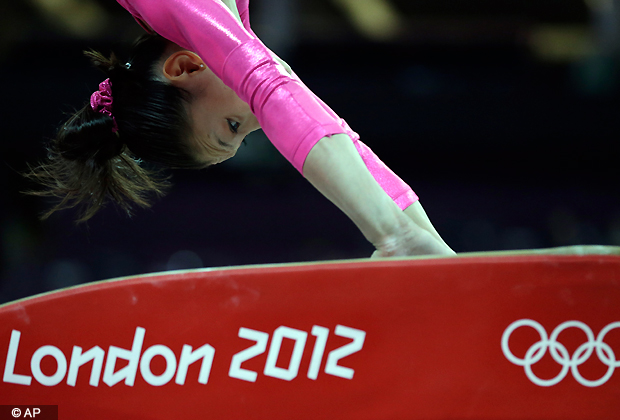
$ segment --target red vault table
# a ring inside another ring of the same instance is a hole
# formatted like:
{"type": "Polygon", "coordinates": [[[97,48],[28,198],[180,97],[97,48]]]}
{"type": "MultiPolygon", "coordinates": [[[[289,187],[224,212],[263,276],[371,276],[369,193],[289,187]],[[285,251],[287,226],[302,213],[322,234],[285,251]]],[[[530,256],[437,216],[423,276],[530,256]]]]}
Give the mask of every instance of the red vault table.
{"type": "Polygon", "coordinates": [[[365,260],[293,265],[258,266],[163,273],[99,282],[0,305],[0,361],[4,373],[0,388],[0,404],[58,404],[60,419],[326,419],[620,419],[620,256],[617,248],[578,248],[582,255],[559,255],[552,253],[482,254],[443,259],[365,260]]]}

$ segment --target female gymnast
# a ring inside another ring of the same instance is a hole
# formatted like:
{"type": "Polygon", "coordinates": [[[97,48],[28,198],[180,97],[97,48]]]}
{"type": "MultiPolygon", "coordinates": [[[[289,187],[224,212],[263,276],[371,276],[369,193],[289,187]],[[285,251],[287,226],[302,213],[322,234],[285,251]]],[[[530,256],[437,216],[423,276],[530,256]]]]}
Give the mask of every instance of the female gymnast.
{"type": "Polygon", "coordinates": [[[109,198],[128,212],[133,205],[148,207],[147,195],[161,195],[164,185],[152,172],[140,166],[142,160],[177,168],[200,168],[219,163],[233,156],[247,134],[261,128],[275,146],[311,184],[345,213],[376,248],[373,257],[434,254],[445,255],[454,254],[435,230],[411,188],[381,162],[348,125],[306,87],[290,68],[261,42],[249,26],[248,0],[118,0],[148,33],[134,45],[128,61],[119,61],[113,54],[109,59],[94,51],[87,52],[93,63],[109,76],[91,96],[90,102],[63,125],[49,147],[48,161],[31,171],[30,176],[47,187],[39,195],[58,197],[60,201],[46,216],[58,210],[81,205],[84,209],[80,221],[88,220],[109,198]]]}

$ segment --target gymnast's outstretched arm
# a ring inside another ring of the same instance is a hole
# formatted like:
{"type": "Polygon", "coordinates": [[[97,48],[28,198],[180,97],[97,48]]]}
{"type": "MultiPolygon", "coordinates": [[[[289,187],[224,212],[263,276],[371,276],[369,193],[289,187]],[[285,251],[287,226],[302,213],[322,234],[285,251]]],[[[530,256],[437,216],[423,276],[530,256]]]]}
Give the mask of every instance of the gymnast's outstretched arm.
{"type": "MultiPolygon", "coordinates": [[[[351,196],[352,203],[348,205],[344,201],[345,194],[335,192],[334,179],[339,179],[338,174],[328,172],[339,166],[354,171],[353,166],[348,160],[359,161],[353,154],[354,150],[344,144],[351,140],[334,135],[330,140],[322,139],[311,151],[304,164],[304,174],[309,181],[353,220],[369,241],[375,245],[378,250],[372,255],[376,257],[397,255],[408,250],[416,255],[428,254],[451,255],[455,254],[438,233],[427,215],[418,198],[400,178],[386,167],[369,149],[359,142],[358,136],[349,129],[348,134],[352,139],[356,147],[355,153],[366,158],[362,161],[386,194],[403,209],[404,214],[417,226],[410,226],[410,222],[401,220],[402,215],[394,214],[392,218],[386,213],[376,220],[364,218],[362,214],[355,216],[355,209],[360,209],[359,200],[351,196]],[[395,248],[398,235],[402,241],[405,232],[415,236],[415,240],[401,246],[401,251],[395,248]],[[334,168],[323,166],[327,159],[321,155],[326,153],[332,155],[334,168]],[[420,228],[427,231],[430,235],[419,231],[420,228]],[[385,234],[386,230],[392,230],[392,234],[385,234]],[[314,165],[318,167],[315,169],[308,169],[314,165]],[[347,159],[346,154],[352,154],[347,159]],[[390,222],[392,227],[388,228],[390,222]]],[[[366,172],[359,166],[360,175],[355,178],[361,191],[367,193],[372,189],[377,196],[377,204],[385,199],[384,194],[376,190],[371,180],[360,172],[366,172]]],[[[392,210],[393,206],[384,203],[377,205],[378,209],[367,208],[367,212],[392,210]],[[383,210],[380,206],[386,206],[383,210]]],[[[290,74],[295,75],[287,63],[272,52],[274,57],[290,74]]],[[[329,112],[334,112],[315,95],[316,100],[329,112]]],[[[345,184],[341,189],[352,192],[353,184],[345,184]]],[[[368,194],[364,194],[364,199],[368,199],[368,194]]],[[[250,23],[246,20],[247,28],[250,23]]],[[[352,172],[347,176],[351,177],[352,172]]]]}
{"type": "MultiPolygon", "coordinates": [[[[343,121],[350,139],[345,138],[338,135],[320,140],[307,157],[303,169],[305,177],[318,189],[350,217],[366,237],[377,248],[374,257],[396,255],[400,252],[407,255],[406,249],[415,254],[433,254],[450,255],[454,253],[440,236],[432,224],[416,195],[366,147],[358,141],[359,137],[343,121]],[[363,162],[385,193],[391,194],[390,198],[404,208],[404,213],[410,220],[403,220],[399,209],[395,210],[393,204],[385,201],[385,194],[377,190],[372,180],[368,178],[355,155],[366,157],[363,162]],[[355,186],[349,181],[345,181],[341,192],[337,191],[338,187],[334,183],[334,179],[344,179],[352,177],[353,182],[357,182],[365,200],[374,194],[376,198],[365,204],[372,204],[364,210],[363,204],[353,191],[355,186]],[[406,232],[415,236],[415,240],[396,248],[397,241],[403,241],[406,232]],[[346,176],[336,173],[338,169],[348,168],[349,172],[346,176]],[[332,156],[332,168],[326,166],[327,158],[323,154],[332,156]],[[351,139],[355,145],[355,150],[347,145],[351,139]],[[394,185],[401,185],[399,192],[394,190],[394,185]],[[371,215],[377,215],[380,217],[366,217],[364,211],[371,215]],[[347,203],[347,192],[352,196],[348,198],[351,203],[347,203]],[[430,235],[420,231],[419,228],[426,230],[430,235]],[[354,170],[361,172],[355,177],[354,170]],[[399,193],[401,197],[392,197],[399,193]],[[414,221],[413,227],[409,221],[414,221]]],[[[247,31],[254,35],[249,20],[249,0],[225,0],[224,2],[239,19],[247,31]]],[[[303,84],[288,64],[272,51],[269,50],[276,61],[284,67],[287,72],[303,84]]],[[[339,118],[325,103],[308,89],[325,110],[336,118],[339,118]]]]}

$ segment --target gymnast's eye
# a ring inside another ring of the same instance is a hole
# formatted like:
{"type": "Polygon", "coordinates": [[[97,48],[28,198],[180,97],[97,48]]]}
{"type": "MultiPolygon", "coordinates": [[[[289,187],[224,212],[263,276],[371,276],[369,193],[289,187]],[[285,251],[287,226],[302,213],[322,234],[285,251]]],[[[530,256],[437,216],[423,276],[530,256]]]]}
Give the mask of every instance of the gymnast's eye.
{"type": "Polygon", "coordinates": [[[236,134],[240,125],[241,124],[235,121],[227,120],[228,122],[229,127],[232,133],[236,134]]]}

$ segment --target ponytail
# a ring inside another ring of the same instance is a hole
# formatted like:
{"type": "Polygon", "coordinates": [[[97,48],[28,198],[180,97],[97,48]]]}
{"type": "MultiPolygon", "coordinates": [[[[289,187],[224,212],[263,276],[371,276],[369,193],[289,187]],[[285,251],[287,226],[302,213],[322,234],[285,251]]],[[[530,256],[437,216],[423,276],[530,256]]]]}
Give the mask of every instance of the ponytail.
{"type": "Polygon", "coordinates": [[[60,127],[56,136],[47,147],[47,161],[31,169],[26,176],[42,185],[42,190],[28,192],[33,195],[56,198],[60,201],[41,217],[45,219],[56,211],[76,207],[82,208],[77,223],[87,221],[108,201],[113,201],[126,213],[131,214],[134,206],[149,208],[151,196],[161,197],[167,190],[168,180],[158,171],[149,170],[140,165],[144,160],[174,168],[198,168],[206,166],[194,157],[190,140],[192,135],[186,107],[190,99],[188,93],[163,81],[157,76],[156,69],[168,42],[157,35],[145,35],[135,44],[129,62],[123,63],[113,54],[108,58],[95,51],[84,51],[92,64],[104,72],[109,79],[112,101],[108,112],[95,111],[89,102],[60,127]]]}

